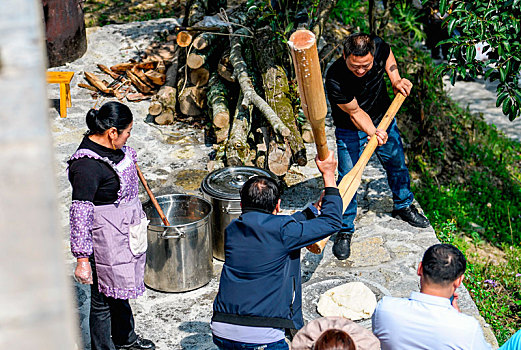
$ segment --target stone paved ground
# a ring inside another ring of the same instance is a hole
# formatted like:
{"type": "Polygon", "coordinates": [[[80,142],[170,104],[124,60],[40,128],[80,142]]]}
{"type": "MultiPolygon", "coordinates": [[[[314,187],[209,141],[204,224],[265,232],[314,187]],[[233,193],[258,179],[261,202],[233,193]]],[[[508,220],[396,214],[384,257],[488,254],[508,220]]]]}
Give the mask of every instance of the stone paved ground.
{"type": "MultiPolygon", "coordinates": [[[[331,254],[331,241],[322,255],[315,255],[303,250],[304,314],[306,321],[317,317],[315,305],[321,292],[338,284],[356,280],[363,281],[380,299],[383,295],[406,296],[413,290],[418,290],[417,264],[426,248],[437,242],[433,228],[417,229],[391,217],[392,203],[382,167],[373,159],[367,167],[359,193],[360,198],[359,213],[356,223],[357,229],[353,242],[353,254],[347,261],[339,262],[331,254]]],[[[73,70],[76,74],[71,85],[73,105],[66,119],[60,118],[56,107],[49,109],[55,148],[56,167],[63,232],[63,248],[72,278],[74,260],[69,251],[68,236],[68,207],[70,203],[70,188],[65,173],[65,162],[74,151],[86,130],[84,119],[87,112],[95,103],[88,91],[77,87],[77,83],[82,81],[82,71],[96,72],[96,63],[110,65],[125,61],[147,46],[154,37],[154,32],[178,23],[173,19],[169,19],[89,29],[88,34],[89,49],[82,59],[54,70],[73,70]]],[[[156,195],[177,192],[199,194],[200,181],[207,174],[206,167],[211,146],[205,143],[204,131],[179,123],[172,126],[158,126],[145,122],[149,102],[128,103],[135,116],[134,128],[128,144],[137,150],[140,166],[156,195]]],[[[217,290],[222,263],[214,259],[214,276],[208,284],[196,290],[183,293],[165,293],[147,289],[145,295],[132,302],[138,333],[155,341],[159,350],[174,349],[214,349],[209,324],[212,302],[217,290]]],[[[290,187],[285,193],[282,206],[286,214],[304,206],[318,195],[320,186],[319,173],[312,160],[315,154],[314,145],[308,145],[309,164],[304,167],[294,167],[287,177],[290,187]]],[[[88,324],[89,288],[74,284],[78,297],[80,322],[88,348],[88,324]]],[[[477,316],[478,312],[467,291],[463,287],[460,292],[462,312],[477,316]]],[[[59,94],[56,86],[49,86],[48,93],[51,103],[55,104],[59,94]]],[[[330,149],[334,149],[334,132],[328,119],[327,131],[330,149]]],[[[498,346],[489,328],[483,328],[493,345],[498,346]]],[[[363,325],[370,328],[370,323],[364,320],[363,325]]]]}
{"type": "Polygon", "coordinates": [[[482,113],[485,120],[490,124],[494,125],[506,135],[512,139],[521,142],[521,118],[518,118],[512,122],[502,113],[501,108],[496,107],[496,92],[497,82],[492,83],[487,81],[479,80],[472,82],[457,81],[454,86],[450,85],[449,79],[444,79],[444,85],[445,89],[452,98],[460,104],[460,106],[465,108],[468,107],[471,113],[482,113]]]}

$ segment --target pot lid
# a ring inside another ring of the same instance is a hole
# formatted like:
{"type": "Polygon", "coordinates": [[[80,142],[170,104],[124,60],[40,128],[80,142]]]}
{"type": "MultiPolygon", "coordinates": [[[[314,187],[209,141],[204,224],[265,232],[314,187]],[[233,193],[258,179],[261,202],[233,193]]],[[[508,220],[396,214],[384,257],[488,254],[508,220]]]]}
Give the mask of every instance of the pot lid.
{"type": "Polygon", "coordinates": [[[203,180],[201,187],[202,191],[213,197],[232,200],[240,200],[240,189],[247,180],[254,176],[261,175],[277,179],[276,175],[268,170],[255,167],[243,166],[238,166],[236,167],[227,167],[216,170],[206,176],[203,180]]]}

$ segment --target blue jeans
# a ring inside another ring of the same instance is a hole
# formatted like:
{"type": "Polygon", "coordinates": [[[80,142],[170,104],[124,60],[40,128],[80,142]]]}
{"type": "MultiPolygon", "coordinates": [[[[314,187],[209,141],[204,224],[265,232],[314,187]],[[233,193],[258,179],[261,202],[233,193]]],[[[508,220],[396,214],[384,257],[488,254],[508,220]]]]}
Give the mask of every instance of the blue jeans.
{"type": "Polygon", "coordinates": [[[286,343],[284,339],[276,342],[266,344],[262,344],[244,343],[226,339],[218,337],[213,334],[213,341],[216,346],[221,350],[242,350],[246,349],[251,350],[288,350],[289,348],[288,344],[286,343]]]}
{"type": "MultiPolygon", "coordinates": [[[[410,206],[413,201],[414,197],[410,189],[410,177],[405,162],[403,147],[398,128],[394,119],[388,129],[388,141],[384,145],[377,147],[375,153],[386,171],[389,185],[393,195],[394,209],[397,210],[410,206]]],[[[337,146],[338,162],[338,171],[339,175],[337,183],[350,171],[359,159],[362,153],[367,140],[367,134],[361,131],[336,128],[335,133],[337,146]]],[[[345,233],[354,233],[354,221],[357,211],[356,192],[353,198],[343,215],[343,226],[340,232],[345,233]]]]}

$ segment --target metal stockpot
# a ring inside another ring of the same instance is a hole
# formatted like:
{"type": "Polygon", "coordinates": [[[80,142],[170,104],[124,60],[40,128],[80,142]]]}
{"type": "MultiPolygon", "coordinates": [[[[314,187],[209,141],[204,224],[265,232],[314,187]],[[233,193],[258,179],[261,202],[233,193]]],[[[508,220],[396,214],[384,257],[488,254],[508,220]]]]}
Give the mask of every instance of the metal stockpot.
{"type": "Polygon", "coordinates": [[[212,172],[205,177],[201,185],[201,189],[205,198],[209,200],[214,208],[211,221],[213,255],[216,259],[224,261],[224,239],[225,229],[231,221],[239,217],[241,213],[240,198],[240,190],[245,182],[251,177],[260,175],[270,177],[277,180],[277,176],[268,170],[254,167],[241,166],[229,167],[219,169],[212,172]]]}
{"type": "Polygon", "coordinates": [[[149,203],[145,204],[143,208],[150,222],[148,226],[148,246],[144,281],[150,288],[168,292],[182,292],[196,289],[208,283],[212,277],[213,272],[212,251],[210,236],[210,220],[213,206],[206,199],[191,195],[177,194],[155,197],[172,226],[165,227],[154,207],[149,203]]]}

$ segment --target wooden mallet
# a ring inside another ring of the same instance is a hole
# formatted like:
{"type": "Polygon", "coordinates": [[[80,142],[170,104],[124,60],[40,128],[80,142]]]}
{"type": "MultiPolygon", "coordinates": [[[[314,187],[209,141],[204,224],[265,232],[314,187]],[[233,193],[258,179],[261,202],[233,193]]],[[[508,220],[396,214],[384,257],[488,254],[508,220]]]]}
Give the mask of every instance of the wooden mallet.
{"type": "MultiPolygon", "coordinates": [[[[323,161],[328,155],[327,141],[325,133],[325,120],[327,109],[315,36],[310,30],[298,30],[291,35],[289,42],[295,68],[303,110],[311,125],[317,149],[318,158],[323,161]]],[[[369,142],[359,160],[350,172],[344,176],[338,186],[343,202],[343,213],[350,203],[360,184],[363,171],[378,144],[375,134],[369,142]]],[[[406,97],[399,92],[377,128],[381,130],[386,130],[406,97]]],[[[323,250],[329,237],[306,247],[311,253],[320,254],[323,250]]]]}

